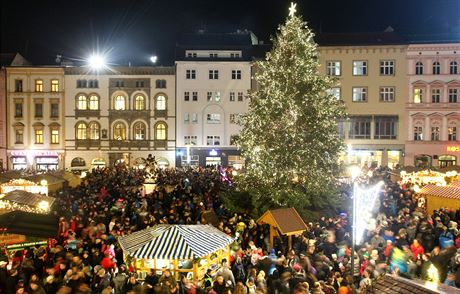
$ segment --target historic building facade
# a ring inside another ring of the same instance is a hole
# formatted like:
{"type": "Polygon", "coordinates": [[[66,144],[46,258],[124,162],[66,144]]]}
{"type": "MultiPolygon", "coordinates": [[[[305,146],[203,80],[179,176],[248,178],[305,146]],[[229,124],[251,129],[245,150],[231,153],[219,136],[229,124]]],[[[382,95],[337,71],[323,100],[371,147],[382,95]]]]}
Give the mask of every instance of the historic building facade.
{"type": "Polygon", "coordinates": [[[6,102],[6,69],[2,67],[0,70],[0,171],[7,168],[7,139],[6,135],[7,123],[6,115],[7,111],[6,102]]]}
{"type": "Polygon", "coordinates": [[[83,67],[70,67],[65,69],[67,90],[66,95],[67,104],[65,109],[66,117],[66,158],[65,167],[72,169],[88,169],[99,166],[110,166],[121,163],[131,166],[145,166],[147,159],[154,156],[160,166],[174,166],[175,160],[175,79],[173,67],[118,67],[95,73],[83,67]]]}
{"type": "Polygon", "coordinates": [[[406,107],[408,132],[407,136],[405,164],[419,166],[435,166],[444,167],[458,164],[458,157],[460,153],[459,137],[458,133],[460,126],[460,47],[459,43],[446,43],[442,44],[410,44],[407,51],[408,93],[406,100],[406,107]]]}
{"type": "Polygon", "coordinates": [[[23,169],[28,168],[38,170],[54,170],[64,168],[64,112],[65,102],[64,79],[64,70],[59,67],[36,67],[6,67],[6,75],[7,142],[7,165],[9,169],[23,169]]]}
{"type": "Polygon", "coordinates": [[[405,149],[404,145],[406,137],[406,124],[404,112],[405,99],[407,91],[406,70],[406,45],[393,37],[391,32],[386,32],[376,36],[372,35],[349,38],[351,36],[342,36],[330,39],[324,38],[319,40],[320,45],[319,52],[321,65],[320,72],[337,78],[337,85],[329,91],[345,102],[349,116],[348,120],[339,122],[339,135],[344,138],[347,148],[340,161],[345,164],[355,164],[361,166],[386,166],[393,167],[404,162],[403,158],[405,149]],[[343,43],[333,43],[342,41],[343,43]]]}
{"type": "Polygon", "coordinates": [[[250,31],[240,31],[230,34],[197,34],[184,37],[177,47],[176,68],[177,120],[176,122],[177,138],[176,166],[217,165],[232,166],[239,169],[245,164],[236,147],[234,141],[240,130],[238,123],[239,116],[247,111],[249,103],[246,95],[251,88],[251,74],[252,46],[257,44],[257,39],[250,31]]]}

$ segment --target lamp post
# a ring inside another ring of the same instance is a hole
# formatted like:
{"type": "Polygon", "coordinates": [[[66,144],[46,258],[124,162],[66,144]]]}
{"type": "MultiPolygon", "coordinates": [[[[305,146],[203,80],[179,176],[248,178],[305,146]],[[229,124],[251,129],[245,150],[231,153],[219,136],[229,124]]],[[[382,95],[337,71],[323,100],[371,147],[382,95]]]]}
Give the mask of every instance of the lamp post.
{"type": "Polygon", "coordinates": [[[357,194],[356,196],[357,188],[357,184],[356,180],[360,174],[361,170],[358,166],[353,166],[350,168],[350,172],[353,186],[352,207],[352,230],[351,235],[352,233],[351,258],[351,269],[352,277],[354,278],[355,253],[356,233],[355,227],[356,225],[356,210],[357,200],[356,202],[357,194]]]}

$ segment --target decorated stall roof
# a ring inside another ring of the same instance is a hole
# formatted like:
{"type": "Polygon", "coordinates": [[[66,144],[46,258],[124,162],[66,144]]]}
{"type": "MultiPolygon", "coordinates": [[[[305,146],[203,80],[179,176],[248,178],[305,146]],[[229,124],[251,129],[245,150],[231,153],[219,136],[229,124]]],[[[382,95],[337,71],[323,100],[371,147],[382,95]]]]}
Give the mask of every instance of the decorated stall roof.
{"type": "Polygon", "coordinates": [[[129,255],[135,258],[150,259],[193,259],[206,256],[233,243],[235,238],[227,235],[211,225],[157,225],[157,226],[133,233],[127,236],[120,237],[118,240],[123,250],[129,255]]]}
{"type": "Polygon", "coordinates": [[[9,192],[0,200],[4,200],[17,203],[20,204],[37,207],[42,205],[43,201],[47,202],[49,207],[51,207],[55,200],[55,198],[46,196],[44,195],[31,193],[23,190],[16,190],[9,192]]]}
{"type": "Polygon", "coordinates": [[[391,275],[387,274],[377,279],[375,283],[370,288],[362,293],[375,294],[379,294],[383,293],[392,294],[404,294],[408,293],[427,294],[448,294],[459,293],[458,289],[441,284],[434,286],[427,286],[425,281],[416,280],[410,280],[400,277],[395,277],[391,275]]]}

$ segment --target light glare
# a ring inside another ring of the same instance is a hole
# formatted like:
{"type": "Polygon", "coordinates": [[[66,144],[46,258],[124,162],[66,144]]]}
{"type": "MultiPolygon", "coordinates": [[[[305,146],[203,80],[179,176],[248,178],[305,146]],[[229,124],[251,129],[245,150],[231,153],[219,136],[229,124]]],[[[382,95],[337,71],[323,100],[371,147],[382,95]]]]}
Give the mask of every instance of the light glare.
{"type": "Polygon", "coordinates": [[[96,70],[101,69],[106,66],[105,59],[103,56],[94,54],[95,55],[91,55],[88,59],[88,63],[91,68],[96,70]]]}

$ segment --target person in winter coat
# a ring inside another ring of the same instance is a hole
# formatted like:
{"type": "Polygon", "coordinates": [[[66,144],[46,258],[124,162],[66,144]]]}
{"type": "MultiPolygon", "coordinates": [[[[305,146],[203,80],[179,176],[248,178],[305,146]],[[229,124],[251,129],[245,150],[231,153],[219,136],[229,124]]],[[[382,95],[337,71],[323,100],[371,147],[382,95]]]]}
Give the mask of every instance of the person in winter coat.
{"type": "Polygon", "coordinates": [[[425,252],[424,248],[423,247],[417,239],[414,239],[413,243],[411,244],[410,248],[413,254],[413,260],[416,261],[421,258],[421,257],[425,252]]]}
{"type": "Polygon", "coordinates": [[[220,275],[224,277],[224,281],[226,284],[229,280],[231,283],[232,287],[236,287],[234,286],[236,285],[234,276],[231,270],[229,269],[228,264],[226,259],[223,259],[221,264],[221,268],[217,271],[217,275],[220,275]]]}

